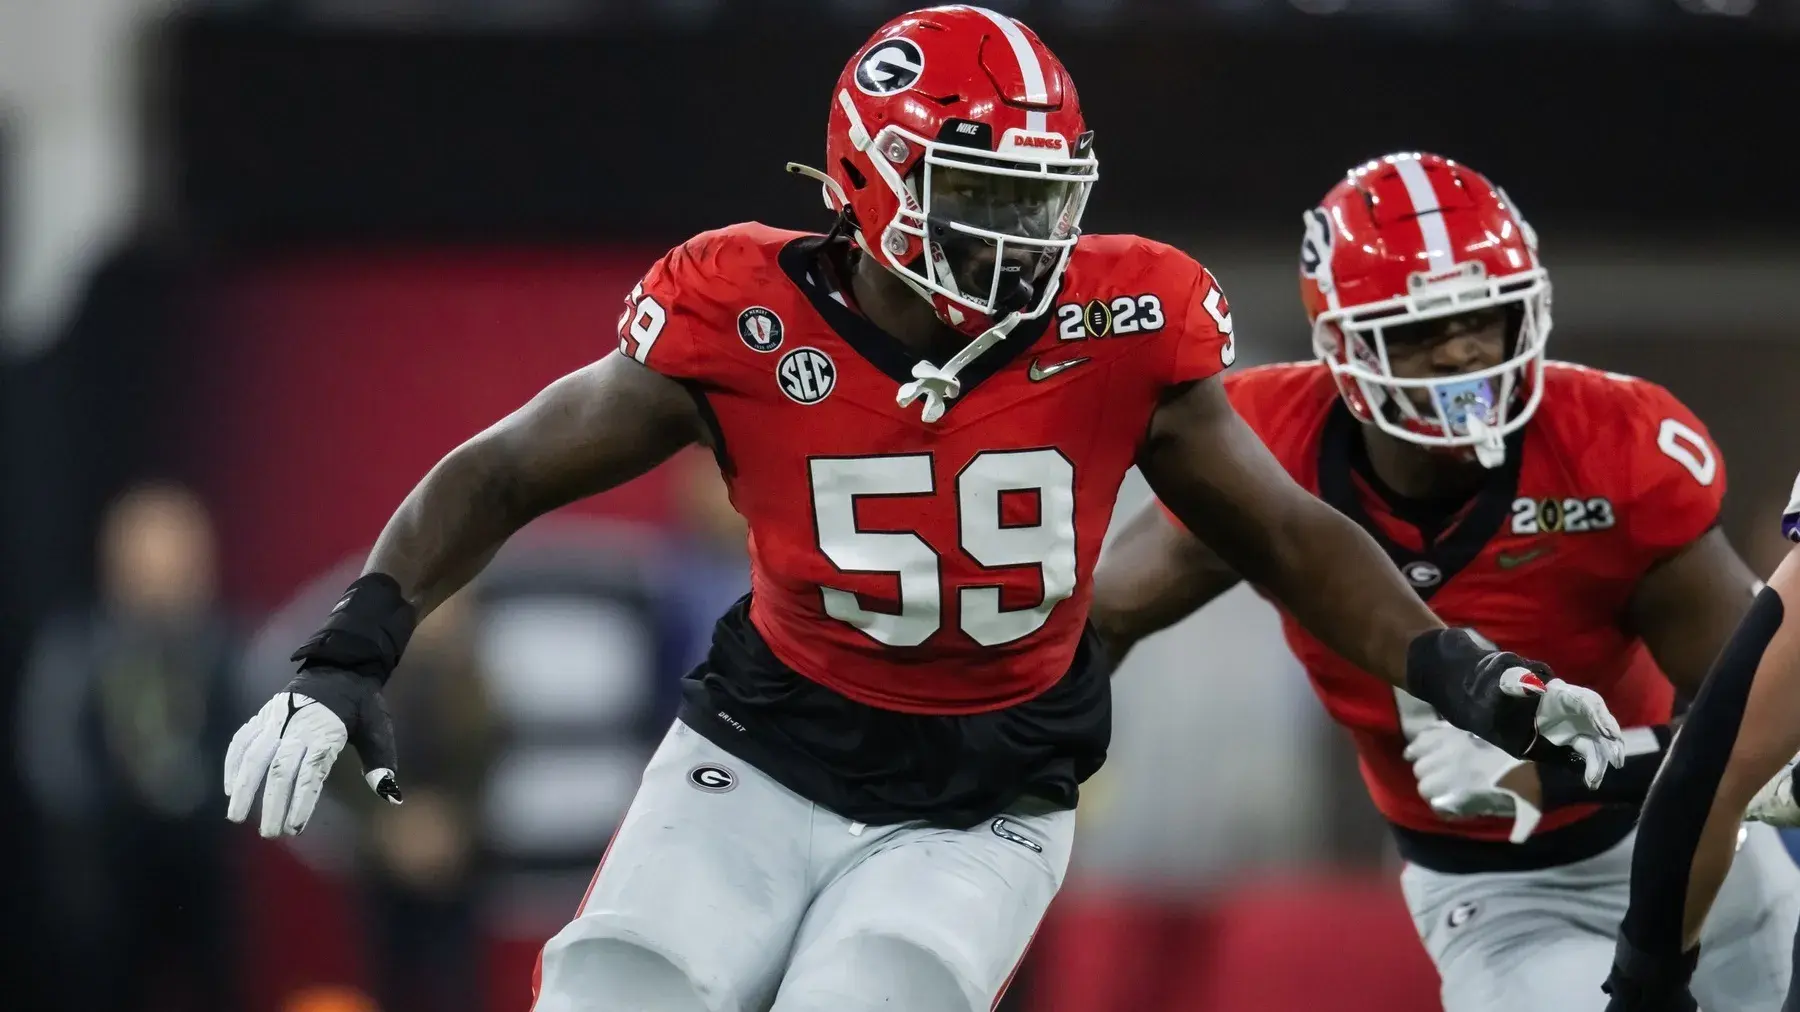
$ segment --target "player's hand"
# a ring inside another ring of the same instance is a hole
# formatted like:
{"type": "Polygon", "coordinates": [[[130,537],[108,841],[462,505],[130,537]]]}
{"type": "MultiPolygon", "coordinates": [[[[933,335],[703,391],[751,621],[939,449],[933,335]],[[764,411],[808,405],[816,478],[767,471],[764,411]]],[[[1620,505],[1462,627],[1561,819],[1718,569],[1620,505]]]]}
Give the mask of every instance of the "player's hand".
{"type": "Polygon", "coordinates": [[[1514,825],[1508,839],[1513,843],[1521,843],[1531,835],[1542,816],[1541,808],[1518,793],[1500,785],[1510,772],[1527,764],[1477,736],[1443,721],[1429,726],[1412,739],[1403,754],[1412,765],[1419,793],[1439,816],[1452,820],[1484,816],[1512,816],[1514,825]]]}
{"type": "Polygon", "coordinates": [[[1446,721],[1476,734],[1516,758],[1581,766],[1589,790],[1599,786],[1607,769],[1623,764],[1625,751],[1620,728],[1598,693],[1554,677],[1548,666],[1500,649],[1472,629],[1440,628],[1421,633],[1409,644],[1404,682],[1407,692],[1431,705],[1446,721]]]}
{"type": "Polygon", "coordinates": [[[1568,759],[1555,753],[1555,749],[1567,750],[1582,764],[1586,786],[1591,790],[1599,787],[1607,770],[1623,765],[1625,753],[1622,731],[1600,695],[1593,690],[1552,677],[1545,681],[1550,672],[1546,666],[1507,654],[1499,654],[1501,658],[1516,660],[1518,666],[1508,667],[1501,677],[1501,692],[1517,697],[1538,699],[1534,723],[1539,741],[1526,751],[1525,758],[1568,759]],[[1536,754],[1542,742],[1554,747],[1543,755],[1536,754]]]}
{"type": "Polygon", "coordinates": [[[1757,821],[1784,828],[1800,827],[1800,805],[1796,804],[1794,796],[1794,774],[1797,760],[1790,760],[1775,777],[1754,795],[1745,814],[1746,821],[1757,821]]]}
{"type": "Polygon", "coordinates": [[[229,746],[224,767],[224,788],[229,800],[227,816],[233,823],[246,820],[260,784],[264,784],[260,832],[265,837],[299,834],[310,818],[331,768],[346,743],[355,747],[363,763],[365,781],[378,795],[394,805],[403,801],[393,770],[397,764],[393,730],[375,678],[329,667],[311,667],[303,671],[235,734],[229,746]]]}

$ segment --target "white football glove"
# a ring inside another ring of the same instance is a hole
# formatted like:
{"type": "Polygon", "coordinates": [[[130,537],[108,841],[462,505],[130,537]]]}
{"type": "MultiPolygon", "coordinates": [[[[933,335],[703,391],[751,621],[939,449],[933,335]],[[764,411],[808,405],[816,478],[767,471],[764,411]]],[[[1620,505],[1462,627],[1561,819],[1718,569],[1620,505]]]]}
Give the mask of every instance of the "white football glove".
{"type": "Polygon", "coordinates": [[[1794,774],[1797,760],[1790,760],[1772,780],[1757,792],[1751,801],[1745,815],[1745,820],[1760,822],[1783,828],[1800,828],[1800,804],[1796,804],[1794,796],[1794,774]]]}
{"type": "Polygon", "coordinates": [[[1538,675],[1524,667],[1512,667],[1502,673],[1501,692],[1518,697],[1540,696],[1535,715],[1535,728],[1539,737],[1549,744],[1570,749],[1583,761],[1585,782],[1590,790],[1599,787],[1607,770],[1622,765],[1625,755],[1621,729],[1600,695],[1592,690],[1555,677],[1546,682],[1538,675]]]}
{"type": "Polygon", "coordinates": [[[229,746],[224,767],[224,789],[229,799],[227,817],[234,822],[244,822],[266,774],[259,833],[268,838],[301,833],[312,814],[334,762],[347,743],[354,744],[365,764],[365,780],[373,791],[392,804],[401,804],[402,796],[393,773],[396,762],[392,726],[374,678],[322,666],[303,671],[236,732],[229,746]]]}
{"type": "Polygon", "coordinates": [[[1500,780],[1514,769],[1525,763],[1477,736],[1443,721],[1428,726],[1411,740],[1402,754],[1412,765],[1419,793],[1439,816],[1452,819],[1485,816],[1511,816],[1514,823],[1508,839],[1516,845],[1529,837],[1542,817],[1542,811],[1515,792],[1498,786],[1500,780]]]}

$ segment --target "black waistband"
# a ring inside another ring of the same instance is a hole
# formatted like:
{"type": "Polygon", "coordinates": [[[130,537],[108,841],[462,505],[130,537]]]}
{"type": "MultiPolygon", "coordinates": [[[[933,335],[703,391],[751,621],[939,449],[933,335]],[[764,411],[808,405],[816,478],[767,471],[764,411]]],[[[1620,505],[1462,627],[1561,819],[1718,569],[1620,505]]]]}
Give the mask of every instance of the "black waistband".
{"type": "Polygon", "coordinates": [[[794,792],[842,816],[874,825],[916,821],[959,827],[975,825],[1002,812],[1024,795],[1039,797],[1062,809],[1075,807],[1079,784],[1103,764],[1110,735],[1110,665],[1091,630],[1085,635],[1070,669],[1058,683],[1029,701],[997,711],[957,716],[919,715],[883,710],[854,702],[789,669],[776,658],[751,623],[747,596],[717,623],[710,657],[684,679],[681,721],[794,792]]]}
{"type": "Polygon", "coordinates": [[[1457,874],[1528,871],[1567,865],[1600,855],[1624,840],[1636,825],[1637,811],[1634,806],[1604,806],[1588,817],[1564,827],[1534,835],[1518,845],[1504,840],[1489,841],[1421,831],[1391,825],[1401,857],[1408,862],[1440,873],[1457,874]]]}

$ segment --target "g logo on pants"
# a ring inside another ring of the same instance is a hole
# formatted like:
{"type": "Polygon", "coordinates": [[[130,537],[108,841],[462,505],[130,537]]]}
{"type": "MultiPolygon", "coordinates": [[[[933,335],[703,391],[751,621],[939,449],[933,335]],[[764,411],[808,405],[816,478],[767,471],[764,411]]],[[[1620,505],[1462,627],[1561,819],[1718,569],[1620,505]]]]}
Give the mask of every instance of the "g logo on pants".
{"type": "Polygon", "coordinates": [[[688,780],[691,785],[700,790],[711,793],[726,793],[737,787],[737,779],[731,771],[717,764],[700,764],[689,771],[688,780]]]}

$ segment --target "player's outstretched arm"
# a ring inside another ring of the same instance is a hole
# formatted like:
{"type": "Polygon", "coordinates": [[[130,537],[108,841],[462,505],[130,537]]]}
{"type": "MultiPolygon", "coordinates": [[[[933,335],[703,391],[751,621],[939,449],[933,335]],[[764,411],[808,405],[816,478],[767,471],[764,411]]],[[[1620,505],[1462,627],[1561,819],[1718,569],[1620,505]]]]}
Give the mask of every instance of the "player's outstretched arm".
{"type": "Polygon", "coordinates": [[[1355,524],[1298,485],[1236,413],[1217,378],[1173,389],[1156,413],[1138,464],[1158,497],[1187,528],[1243,577],[1267,590],[1305,626],[1352,663],[1397,685],[1404,685],[1408,651],[1419,636],[1445,627],[1410,589],[1373,540],[1355,524]]]}
{"type": "Polygon", "coordinates": [[[1203,542],[1175,523],[1152,500],[1138,511],[1103,550],[1096,568],[1090,619],[1117,663],[1144,637],[1173,625],[1239,583],[1241,577],[1203,542]]]}
{"type": "Polygon", "coordinates": [[[1800,748],[1800,626],[1785,613],[1800,597],[1800,548],[1783,561],[1717,659],[1692,707],[1643,808],[1632,866],[1630,906],[1621,927],[1618,957],[1607,989],[1614,995],[1610,1012],[1652,1012],[1681,1008],[1699,931],[1735,852],[1738,825],[1751,801],[1800,748]]]}
{"type": "Polygon", "coordinates": [[[1138,463],[1154,491],[1185,525],[1247,579],[1266,589],[1316,636],[1353,663],[1430,703],[1448,720],[1491,741],[1515,755],[1565,757],[1564,746],[1579,751],[1591,782],[1620,760],[1619,729],[1597,694],[1550,677],[1546,666],[1495,650],[1466,631],[1446,629],[1404,582],[1384,553],[1358,526],[1296,484],[1232,408],[1217,377],[1170,388],[1153,419],[1138,463]]]}
{"type": "Polygon", "coordinates": [[[428,473],[401,504],[378,539],[363,572],[390,576],[419,620],[473,577],[508,537],[541,514],[638,477],[706,434],[693,399],[680,384],[618,352],[557,380],[523,406],[452,451],[428,473]]]}
{"type": "Polygon", "coordinates": [[[336,757],[347,743],[358,751],[370,789],[394,804],[401,803],[392,728],[380,692],[419,620],[474,576],[514,531],[551,509],[623,483],[655,466],[684,446],[707,437],[698,409],[681,385],[616,352],[553,383],[523,407],[450,452],[408,495],[383,531],[364,569],[314,636],[292,656],[301,666],[297,677],[237,732],[229,746],[223,775],[230,820],[244,822],[264,780],[261,831],[267,837],[300,833],[308,820],[336,757]]]}

